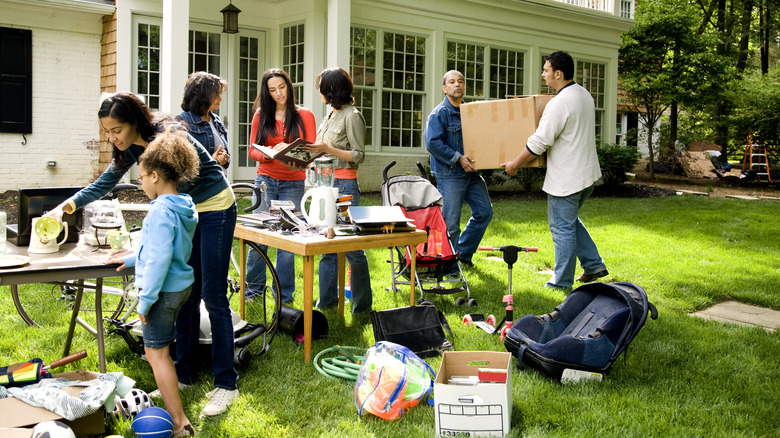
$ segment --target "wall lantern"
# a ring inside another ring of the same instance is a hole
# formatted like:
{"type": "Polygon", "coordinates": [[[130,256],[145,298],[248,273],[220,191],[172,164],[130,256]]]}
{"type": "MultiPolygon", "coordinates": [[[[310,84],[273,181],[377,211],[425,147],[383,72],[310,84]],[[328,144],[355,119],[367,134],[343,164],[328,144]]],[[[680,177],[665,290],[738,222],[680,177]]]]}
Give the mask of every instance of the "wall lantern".
{"type": "Polygon", "coordinates": [[[233,34],[238,33],[238,16],[241,10],[234,6],[231,0],[230,4],[225,7],[220,11],[223,15],[223,33],[228,33],[233,34]]]}

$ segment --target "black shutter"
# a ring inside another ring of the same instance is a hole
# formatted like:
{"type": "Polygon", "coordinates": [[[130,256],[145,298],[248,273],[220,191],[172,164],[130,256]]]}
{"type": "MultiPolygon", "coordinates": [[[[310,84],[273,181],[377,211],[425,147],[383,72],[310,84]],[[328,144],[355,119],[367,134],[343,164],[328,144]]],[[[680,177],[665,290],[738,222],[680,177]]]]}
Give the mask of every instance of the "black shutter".
{"type": "Polygon", "coordinates": [[[0,132],[28,134],[32,132],[32,34],[31,30],[0,27],[0,80],[0,132]]]}

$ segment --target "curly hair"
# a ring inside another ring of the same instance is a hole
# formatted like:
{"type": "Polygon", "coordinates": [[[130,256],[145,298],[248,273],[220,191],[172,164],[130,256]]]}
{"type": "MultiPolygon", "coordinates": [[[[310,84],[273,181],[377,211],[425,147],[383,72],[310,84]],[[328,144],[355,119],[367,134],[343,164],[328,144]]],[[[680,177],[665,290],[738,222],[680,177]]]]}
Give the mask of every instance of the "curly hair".
{"type": "Polygon", "coordinates": [[[189,140],[187,133],[175,124],[169,124],[163,133],[158,134],[141,155],[139,161],[148,172],[155,171],[165,180],[173,182],[177,185],[193,181],[199,175],[200,165],[200,160],[195,148],[189,140]]]}
{"type": "Polygon", "coordinates": [[[191,111],[200,116],[206,115],[215,99],[226,90],[227,84],[225,80],[214,74],[202,71],[191,73],[186,83],[182,100],[181,107],[184,111],[191,111]]]}
{"type": "Polygon", "coordinates": [[[353,103],[352,93],[353,91],[353,83],[348,72],[343,69],[338,67],[324,69],[317,77],[316,82],[317,89],[325,98],[326,103],[330,104],[334,109],[339,110],[345,105],[353,103]]]}

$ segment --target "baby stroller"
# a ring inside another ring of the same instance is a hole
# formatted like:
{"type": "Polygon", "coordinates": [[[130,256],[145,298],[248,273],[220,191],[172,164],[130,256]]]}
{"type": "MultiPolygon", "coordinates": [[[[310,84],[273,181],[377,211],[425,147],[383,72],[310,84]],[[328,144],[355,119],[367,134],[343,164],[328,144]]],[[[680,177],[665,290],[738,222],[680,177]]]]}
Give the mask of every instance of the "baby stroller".
{"type": "MultiPolygon", "coordinates": [[[[425,300],[425,293],[444,294],[451,294],[466,292],[466,298],[458,297],[454,303],[459,306],[465,303],[470,307],[476,305],[476,300],[471,298],[467,282],[457,258],[457,253],[453,251],[441,209],[443,202],[442,196],[433,184],[424,177],[412,175],[398,175],[388,178],[388,170],[397,163],[393,160],[383,171],[384,182],[381,188],[382,206],[400,206],[406,217],[413,220],[417,229],[428,232],[428,240],[417,245],[414,256],[416,265],[415,273],[416,283],[421,292],[419,304],[432,302],[425,300]]],[[[399,292],[398,285],[410,285],[411,255],[407,247],[395,247],[395,251],[391,251],[392,291],[399,292]],[[396,263],[395,252],[399,257],[396,263]]],[[[427,174],[419,161],[417,165],[423,175],[427,174]]]]}

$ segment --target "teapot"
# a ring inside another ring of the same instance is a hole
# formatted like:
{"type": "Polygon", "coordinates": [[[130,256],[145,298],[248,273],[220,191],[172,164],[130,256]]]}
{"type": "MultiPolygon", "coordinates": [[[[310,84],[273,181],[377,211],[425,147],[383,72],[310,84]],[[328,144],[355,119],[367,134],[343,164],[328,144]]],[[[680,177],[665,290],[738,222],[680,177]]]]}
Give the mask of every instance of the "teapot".
{"type": "Polygon", "coordinates": [[[320,187],[314,187],[308,190],[304,195],[301,201],[302,212],[308,224],[316,226],[332,226],[336,224],[337,215],[336,202],[338,194],[338,188],[322,186],[320,187]],[[305,207],[307,199],[311,199],[308,213],[305,207]]]}
{"type": "Polygon", "coordinates": [[[28,250],[29,253],[43,254],[50,253],[54,253],[59,251],[62,244],[67,240],[68,234],[68,225],[63,226],[63,223],[52,217],[37,217],[32,219],[32,228],[37,238],[31,238],[28,250]],[[58,242],[57,238],[63,230],[65,231],[62,240],[58,242]]]}

